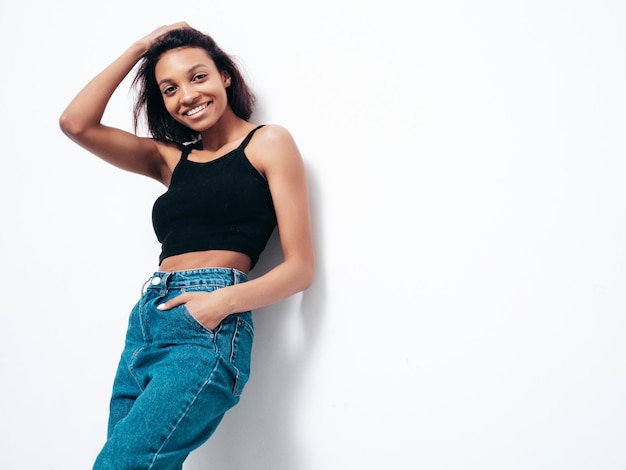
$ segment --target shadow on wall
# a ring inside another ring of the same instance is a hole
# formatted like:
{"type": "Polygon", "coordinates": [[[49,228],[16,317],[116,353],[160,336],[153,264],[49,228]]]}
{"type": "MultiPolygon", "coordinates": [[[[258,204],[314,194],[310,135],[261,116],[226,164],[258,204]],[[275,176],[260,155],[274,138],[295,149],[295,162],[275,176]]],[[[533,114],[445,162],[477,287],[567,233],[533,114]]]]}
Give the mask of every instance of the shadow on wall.
{"type": "MultiPolygon", "coordinates": [[[[323,230],[320,223],[321,201],[317,180],[307,167],[316,258],[316,273],[314,282],[306,291],[280,303],[254,312],[255,332],[251,377],[238,405],[227,413],[222,423],[212,438],[203,446],[192,453],[184,466],[184,470],[271,470],[282,469],[297,470],[306,466],[306,451],[300,448],[297,414],[305,405],[301,400],[300,386],[308,369],[307,365],[314,352],[323,319],[326,297],[325,276],[321,243],[323,230]]],[[[275,232],[250,277],[257,277],[270,269],[283,259],[277,234],[275,232]]]]}

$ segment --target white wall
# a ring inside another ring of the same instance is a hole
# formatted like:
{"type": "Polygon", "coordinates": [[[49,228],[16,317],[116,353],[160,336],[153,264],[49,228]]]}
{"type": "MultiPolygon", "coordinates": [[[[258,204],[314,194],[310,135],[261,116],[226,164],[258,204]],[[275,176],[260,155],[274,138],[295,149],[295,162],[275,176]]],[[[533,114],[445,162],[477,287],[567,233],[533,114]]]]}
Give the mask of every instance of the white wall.
{"type": "MultiPolygon", "coordinates": [[[[134,40],[159,25],[183,19],[214,36],[226,50],[238,56],[260,98],[259,120],[286,125],[299,142],[309,173],[319,268],[316,282],[307,292],[255,314],[257,330],[253,375],[240,405],[229,414],[213,439],[190,457],[185,470],[354,470],[373,467],[409,470],[626,469],[626,341],[626,211],[625,158],[626,8],[620,0],[433,1],[403,2],[318,1],[305,4],[283,0],[228,2],[109,1],[96,8],[90,2],[64,1],[3,4],[0,19],[2,42],[2,159],[0,254],[3,269],[0,326],[1,420],[0,468],[15,470],[83,470],[89,468],[105,437],[109,390],[130,309],[157,260],[158,248],[150,225],[150,207],[163,188],[152,181],[114,169],[72,144],[57,128],[58,115],[80,87],[134,40]]],[[[107,123],[130,126],[130,100],[124,87],[107,111],[107,123]]],[[[273,239],[258,271],[280,255],[273,239]]]]}

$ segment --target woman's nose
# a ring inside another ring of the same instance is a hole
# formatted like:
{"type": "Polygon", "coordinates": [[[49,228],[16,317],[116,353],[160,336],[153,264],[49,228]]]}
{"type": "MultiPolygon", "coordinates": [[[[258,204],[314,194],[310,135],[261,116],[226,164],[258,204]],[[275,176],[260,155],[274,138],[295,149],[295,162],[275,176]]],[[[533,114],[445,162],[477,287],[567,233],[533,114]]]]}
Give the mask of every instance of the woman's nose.
{"type": "Polygon", "coordinates": [[[195,92],[194,92],[192,87],[183,87],[181,90],[181,102],[186,103],[194,102],[193,101],[195,97],[195,92]]]}

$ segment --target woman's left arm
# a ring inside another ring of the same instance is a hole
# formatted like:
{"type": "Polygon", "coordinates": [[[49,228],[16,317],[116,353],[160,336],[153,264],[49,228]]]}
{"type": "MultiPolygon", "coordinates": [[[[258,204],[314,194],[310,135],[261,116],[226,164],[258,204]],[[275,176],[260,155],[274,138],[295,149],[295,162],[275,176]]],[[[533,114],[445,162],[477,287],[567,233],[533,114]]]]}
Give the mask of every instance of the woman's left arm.
{"type": "Polygon", "coordinates": [[[164,304],[160,307],[167,310],[185,302],[197,319],[209,328],[215,327],[224,318],[233,313],[253,310],[273,304],[308,288],[313,279],[315,266],[309,204],[308,188],[303,160],[295,142],[289,132],[280,126],[268,125],[258,131],[247,149],[250,159],[265,176],[268,182],[274,203],[283,258],[282,262],[262,276],[244,283],[220,289],[210,293],[184,293],[164,304]]]}
{"type": "Polygon", "coordinates": [[[277,219],[280,240],[284,261],[261,277],[240,285],[241,289],[233,289],[230,293],[233,297],[230,313],[252,310],[272,304],[309,287],[313,279],[314,271],[314,253],[312,239],[308,189],[304,165],[301,155],[290,133],[280,126],[269,125],[257,131],[259,139],[250,157],[267,179],[271,192],[277,219]]]}

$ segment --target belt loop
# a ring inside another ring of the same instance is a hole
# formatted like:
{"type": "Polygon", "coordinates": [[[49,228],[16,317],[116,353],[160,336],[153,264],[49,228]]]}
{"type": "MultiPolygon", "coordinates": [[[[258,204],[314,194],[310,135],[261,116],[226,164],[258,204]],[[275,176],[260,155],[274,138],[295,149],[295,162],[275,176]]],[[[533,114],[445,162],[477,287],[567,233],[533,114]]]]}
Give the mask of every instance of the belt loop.
{"type": "Polygon", "coordinates": [[[160,285],[161,290],[160,291],[160,296],[164,296],[167,294],[168,290],[169,279],[172,273],[170,272],[165,272],[160,276],[161,280],[160,285]]]}
{"type": "Polygon", "coordinates": [[[239,282],[239,278],[238,271],[234,269],[232,270],[233,278],[233,285],[237,285],[239,282]]]}

